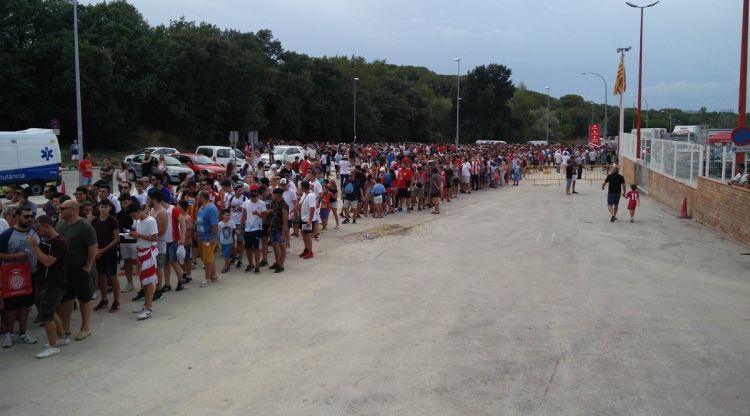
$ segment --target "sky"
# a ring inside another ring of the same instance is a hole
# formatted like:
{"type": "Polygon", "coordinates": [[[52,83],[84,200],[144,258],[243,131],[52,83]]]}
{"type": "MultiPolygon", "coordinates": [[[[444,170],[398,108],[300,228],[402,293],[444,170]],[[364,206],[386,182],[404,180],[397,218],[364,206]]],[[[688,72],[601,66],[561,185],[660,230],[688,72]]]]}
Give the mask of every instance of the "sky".
{"type": "MultiPolygon", "coordinates": [[[[633,46],[625,59],[628,87],[624,100],[627,107],[637,102],[639,11],[627,6],[623,0],[377,0],[129,0],[151,25],[166,24],[181,17],[198,22],[203,21],[225,28],[247,31],[270,29],[285,49],[314,56],[357,55],[369,60],[382,59],[391,64],[423,66],[442,74],[455,74],[458,68],[453,58],[460,57],[462,74],[479,65],[498,63],[510,67],[514,83],[524,82],[528,89],[541,92],[548,86],[553,97],[574,93],[597,103],[604,103],[604,84],[601,79],[582,72],[597,72],[606,79],[608,104],[616,104],[619,98],[612,95],[619,57],[616,48],[633,46]]],[[[645,10],[643,64],[643,108],[697,110],[705,105],[710,111],[737,110],[738,96],[742,0],[662,0],[658,5],[645,10]]],[[[656,0],[631,0],[634,4],[645,5],[656,0]]]]}

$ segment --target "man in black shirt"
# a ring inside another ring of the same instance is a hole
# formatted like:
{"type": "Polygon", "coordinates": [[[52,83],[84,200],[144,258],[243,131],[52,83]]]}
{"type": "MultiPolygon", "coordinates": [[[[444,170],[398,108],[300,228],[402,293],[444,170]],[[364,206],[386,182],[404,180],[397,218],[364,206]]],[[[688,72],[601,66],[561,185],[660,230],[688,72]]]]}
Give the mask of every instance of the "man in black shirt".
{"type": "Polygon", "coordinates": [[[627,192],[624,177],[619,174],[619,167],[614,166],[602,185],[602,190],[604,190],[605,185],[609,184],[608,190],[607,201],[608,209],[611,216],[610,222],[613,222],[617,220],[616,216],[617,214],[620,196],[621,194],[624,198],[627,192]]]}
{"type": "Polygon", "coordinates": [[[50,217],[43,215],[35,219],[35,228],[42,241],[38,243],[35,237],[28,237],[29,246],[36,256],[38,263],[37,270],[35,274],[36,294],[36,304],[39,314],[39,319],[43,322],[48,339],[45,349],[35,357],[39,358],[45,358],[60,353],[59,346],[68,344],[70,340],[65,334],[60,316],[55,313],[60,304],[65,290],[65,276],[66,258],[68,251],[68,246],[66,240],[56,232],[50,217]]]}

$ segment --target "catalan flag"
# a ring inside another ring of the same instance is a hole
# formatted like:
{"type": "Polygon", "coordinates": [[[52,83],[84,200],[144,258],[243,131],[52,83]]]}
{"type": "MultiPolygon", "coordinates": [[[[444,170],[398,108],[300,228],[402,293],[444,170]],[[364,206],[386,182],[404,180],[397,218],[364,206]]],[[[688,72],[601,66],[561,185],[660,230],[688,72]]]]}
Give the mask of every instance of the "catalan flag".
{"type": "Polygon", "coordinates": [[[621,58],[618,69],[613,94],[616,95],[622,95],[626,90],[626,77],[624,63],[624,56],[621,56],[621,58]]]}

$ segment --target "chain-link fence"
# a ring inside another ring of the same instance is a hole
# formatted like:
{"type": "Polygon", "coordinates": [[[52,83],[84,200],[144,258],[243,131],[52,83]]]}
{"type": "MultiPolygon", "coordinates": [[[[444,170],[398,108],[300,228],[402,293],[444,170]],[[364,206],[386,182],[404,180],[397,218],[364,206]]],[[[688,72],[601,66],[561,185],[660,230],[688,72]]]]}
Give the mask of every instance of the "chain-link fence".
{"type": "MultiPolygon", "coordinates": [[[[693,186],[697,185],[697,178],[704,174],[704,146],[693,143],[659,139],[643,140],[640,158],[643,165],[651,170],[667,175],[693,186]]],[[[620,141],[620,155],[636,161],[636,136],[631,134],[621,134],[620,141]]]]}

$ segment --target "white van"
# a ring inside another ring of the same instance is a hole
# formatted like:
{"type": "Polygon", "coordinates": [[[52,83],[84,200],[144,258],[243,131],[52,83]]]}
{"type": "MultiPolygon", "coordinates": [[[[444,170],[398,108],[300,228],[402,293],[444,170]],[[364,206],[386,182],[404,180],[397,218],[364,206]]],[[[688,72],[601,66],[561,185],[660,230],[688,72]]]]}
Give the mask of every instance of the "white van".
{"type": "Polygon", "coordinates": [[[59,185],[61,181],[61,156],[57,137],[50,129],[28,129],[23,131],[11,132],[0,132],[0,182],[0,186],[28,184],[34,195],[41,195],[47,183],[52,183],[59,185]]]}
{"type": "MultiPolygon", "coordinates": [[[[209,157],[216,163],[226,166],[231,160],[230,154],[231,150],[231,147],[225,146],[198,146],[195,153],[209,157]]],[[[238,149],[234,149],[235,153],[236,165],[240,165],[244,162],[245,156],[243,152],[238,149]]]]}

